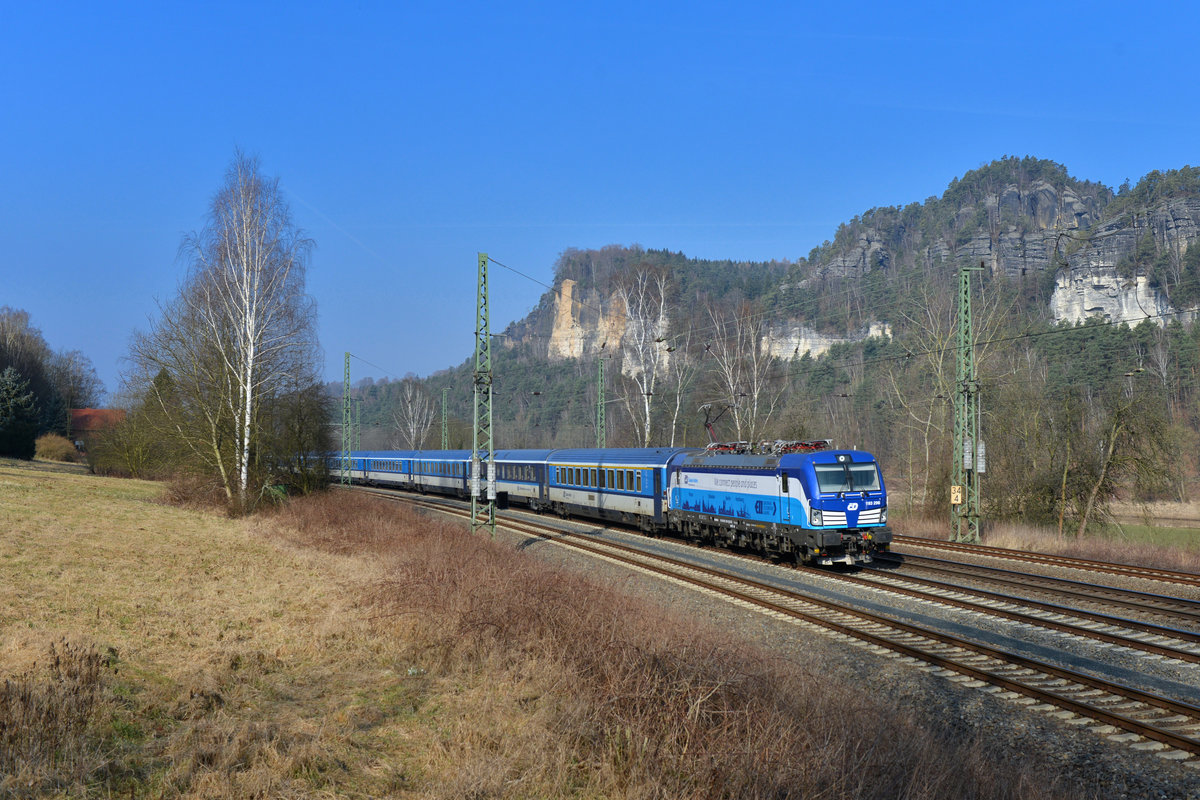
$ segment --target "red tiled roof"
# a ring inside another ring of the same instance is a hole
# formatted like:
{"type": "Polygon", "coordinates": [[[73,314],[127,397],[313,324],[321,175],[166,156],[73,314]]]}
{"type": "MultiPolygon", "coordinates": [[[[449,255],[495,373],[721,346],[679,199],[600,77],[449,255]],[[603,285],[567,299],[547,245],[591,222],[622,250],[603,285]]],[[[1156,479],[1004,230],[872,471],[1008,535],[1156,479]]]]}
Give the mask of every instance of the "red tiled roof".
{"type": "Polygon", "coordinates": [[[71,409],[71,428],[73,434],[78,434],[96,431],[115,426],[124,420],[127,413],[121,409],[71,409]]]}

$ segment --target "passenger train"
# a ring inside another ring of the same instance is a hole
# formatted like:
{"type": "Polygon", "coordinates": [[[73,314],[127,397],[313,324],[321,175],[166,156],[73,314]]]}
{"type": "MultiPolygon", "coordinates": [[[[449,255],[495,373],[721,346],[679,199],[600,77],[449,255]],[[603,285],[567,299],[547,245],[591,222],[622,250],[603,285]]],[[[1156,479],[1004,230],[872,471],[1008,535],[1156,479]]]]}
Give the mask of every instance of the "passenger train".
{"type": "MultiPolygon", "coordinates": [[[[621,522],[651,534],[671,532],[702,543],[750,549],[772,557],[822,565],[869,563],[874,552],[890,547],[886,490],[875,458],[865,451],[833,449],[826,440],[799,442],[776,442],[753,449],[744,443],[715,444],[705,448],[652,448],[501,450],[495,452],[494,490],[498,506],[520,505],[532,510],[621,522]]],[[[468,450],[444,451],[360,451],[352,453],[348,466],[341,456],[330,456],[330,475],[359,483],[466,497],[470,494],[472,453],[468,450]]]]}

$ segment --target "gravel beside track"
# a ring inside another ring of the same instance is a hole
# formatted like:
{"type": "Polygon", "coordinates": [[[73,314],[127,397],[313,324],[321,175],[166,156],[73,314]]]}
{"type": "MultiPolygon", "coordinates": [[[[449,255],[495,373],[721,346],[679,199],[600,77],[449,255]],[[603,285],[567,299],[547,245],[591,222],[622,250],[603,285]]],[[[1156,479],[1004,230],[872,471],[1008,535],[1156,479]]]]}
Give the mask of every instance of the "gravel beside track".
{"type": "MultiPolygon", "coordinates": [[[[753,642],[800,667],[838,674],[863,687],[863,700],[919,710],[928,727],[952,739],[970,741],[1006,760],[1040,763],[1047,770],[1102,798],[1200,798],[1200,758],[1184,763],[1158,758],[1153,751],[1133,749],[1129,744],[1092,730],[1099,724],[1064,721],[1051,712],[1030,710],[1028,698],[1007,699],[993,688],[966,688],[962,676],[940,677],[932,670],[880,655],[658,579],[531,537],[498,531],[497,535],[509,538],[531,554],[589,574],[690,617],[706,619],[721,630],[736,630],[753,642]]],[[[1200,669],[1190,665],[1172,664],[1113,647],[1107,662],[1115,673],[1138,677],[1151,692],[1166,683],[1200,695],[1200,669]]],[[[703,552],[705,560],[768,580],[803,578],[803,573],[745,559],[717,550],[699,550],[682,543],[605,530],[602,537],[692,555],[703,552]]],[[[1054,651],[1068,665],[1073,657],[1071,637],[972,614],[970,624],[1000,642],[1024,640],[1040,655],[1054,651]]],[[[949,624],[962,624],[962,612],[951,612],[872,590],[841,588],[847,595],[858,595],[866,605],[882,604],[927,624],[930,617],[944,617],[949,624]]],[[[575,527],[581,531],[600,531],[596,524],[579,522],[575,527]]],[[[832,581],[815,576],[812,585],[832,581]]]]}

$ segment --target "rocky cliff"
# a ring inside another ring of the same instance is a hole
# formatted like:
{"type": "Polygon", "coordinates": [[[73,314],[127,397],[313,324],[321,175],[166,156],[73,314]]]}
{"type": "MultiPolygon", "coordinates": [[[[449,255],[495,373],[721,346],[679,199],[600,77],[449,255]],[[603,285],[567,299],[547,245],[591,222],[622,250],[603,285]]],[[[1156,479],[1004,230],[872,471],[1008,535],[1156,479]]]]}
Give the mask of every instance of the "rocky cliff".
{"type": "Polygon", "coordinates": [[[837,344],[891,334],[898,293],[911,292],[921,280],[949,284],[959,263],[984,264],[990,278],[1018,285],[1058,322],[1076,323],[1092,317],[1135,323],[1143,319],[1166,320],[1200,303],[1200,251],[1192,246],[1200,239],[1200,169],[1153,173],[1117,194],[1101,184],[1073,179],[1061,165],[1036,159],[1005,158],[965,174],[941,196],[902,207],[875,208],[839,227],[835,237],[796,262],[742,263],[689,259],[679,253],[614,246],[589,251],[567,250],[556,267],[556,288],[529,318],[510,327],[509,345],[525,342],[550,360],[593,357],[604,351],[619,351],[627,320],[614,287],[641,269],[663,270],[672,276],[672,334],[707,303],[761,302],[771,315],[762,343],[776,357],[818,356],[837,344]],[[821,306],[824,298],[852,294],[857,302],[821,306]]]}
{"type": "Polygon", "coordinates": [[[1116,196],[1103,185],[1073,180],[1059,164],[1028,159],[1005,159],[968,174],[951,185],[944,196],[906,207],[874,209],[840,228],[836,239],[814,250],[792,278],[794,287],[805,288],[820,280],[862,281],[874,271],[917,269],[927,275],[943,274],[948,278],[957,263],[984,264],[992,277],[1052,287],[1047,303],[1055,321],[1075,323],[1092,316],[1133,323],[1146,318],[1162,319],[1196,303],[1192,293],[1183,293],[1182,303],[1172,301],[1172,284],[1181,284],[1188,248],[1200,238],[1200,174],[1188,168],[1163,174],[1151,173],[1136,187],[1116,196]]]}

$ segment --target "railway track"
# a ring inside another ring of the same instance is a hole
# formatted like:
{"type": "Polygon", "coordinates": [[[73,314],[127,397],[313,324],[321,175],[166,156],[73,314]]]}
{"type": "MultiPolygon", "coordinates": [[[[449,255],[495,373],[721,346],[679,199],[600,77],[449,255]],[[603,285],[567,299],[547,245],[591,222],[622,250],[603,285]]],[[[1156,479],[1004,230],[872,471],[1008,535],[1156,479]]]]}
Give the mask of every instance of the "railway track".
{"type": "Polygon", "coordinates": [[[1064,633],[1181,661],[1200,664],[1200,633],[1157,625],[1126,618],[1090,612],[1066,606],[925,579],[908,575],[893,575],[876,570],[868,572],[869,577],[838,574],[838,580],[855,585],[875,588],[920,600],[985,614],[1023,624],[1034,625],[1064,633]]]}
{"type": "MultiPolygon", "coordinates": [[[[1200,706],[1002,650],[958,636],[836,603],[810,594],[610,540],[564,530],[543,522],[508,517],[499,522],[504,529],[552,542],[705,592],[794,624],[857,643],[879,653],[926,665],[926,669],[969,686],[985,688],[1043,711],[1052,711],[1071,724],[1082,724],[1138,749],[1157,750],[1164,758],[1196,760],[1200,753],[1200,706]]],[[[375,493],[461,518],[469,518],[469,511],[445,502],[375,493]]],[[[1195,661],[1190,650],[1169,649],[1173,659],[1188,651],[1187,660],[1195,661]]],[[[1029,618],[1029,624],[1046,625],[1046,620],[1029,618]]],[[[935,603],[952,599],[940,595],[935,603]]],[[[895,591],[903,587],[889,586],[885,591],[895,591]]],[[[1134,639],[1120,642],[1133,647],[1134,639]]]]}
{"type": "Polygon", "coordinates": [[[950,542],[941,540],[898,534],[894,534],[893,548],[896,544],[905,544],[910,546],[935,549],[941,552],[957,552],[974,556],[1002,559],[1130,577],[1196,587],[1200,587],[1200,575],[1191,573],[1128,565],[1115,564],[1078,558],[1031,553],[982,545],[950,542]]]}
{"type": "MultiPolygon", "coordinates": [[[[911,554],[885,553],[876,557],[879,563],[897,566],[911,566],[923,573],[967,579],[1020,594],[1023,598],[1031,594],[1047,596],[1072,604],[1093,604],[1169,621],[1173,626],[1185,626],[1195,631],[1200,631],[1200,601],[1048,576],[911,554]]],[[[956,586],[965,590],[977,590],[957,584],[944,583],[948,586],[956,586]]]]}

